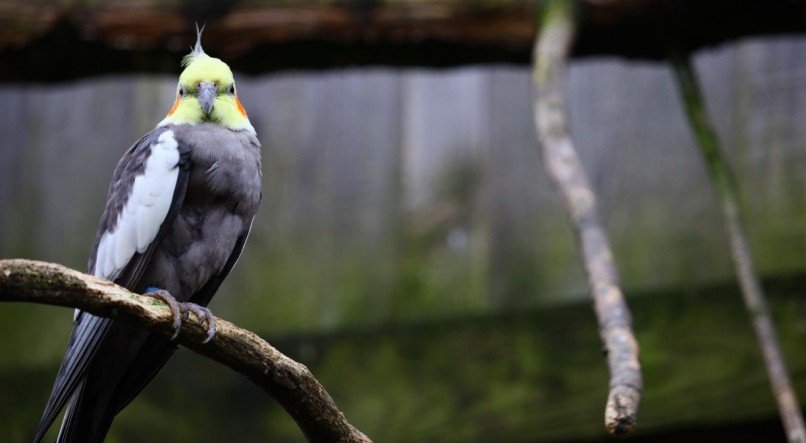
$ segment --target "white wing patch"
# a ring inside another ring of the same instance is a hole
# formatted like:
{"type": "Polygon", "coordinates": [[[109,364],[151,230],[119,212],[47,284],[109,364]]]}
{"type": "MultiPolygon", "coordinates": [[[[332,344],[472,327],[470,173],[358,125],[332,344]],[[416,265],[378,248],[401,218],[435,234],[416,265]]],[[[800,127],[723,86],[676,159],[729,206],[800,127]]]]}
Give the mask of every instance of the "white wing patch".
{"type": "Polygon", "coordinates": [[[178,145],[172,131],[168,130],[160,135],[156,143],[150,145],[150,152],[146,160],[143,174],[135,178],[129,197],[121,211],[113,229],[103,234],[99,243],[93,275],[111,280],[116,279],[137,251],[143,253],[155,238],[170,209],[179,172],[178,166],[179,156],[178,145]]]}

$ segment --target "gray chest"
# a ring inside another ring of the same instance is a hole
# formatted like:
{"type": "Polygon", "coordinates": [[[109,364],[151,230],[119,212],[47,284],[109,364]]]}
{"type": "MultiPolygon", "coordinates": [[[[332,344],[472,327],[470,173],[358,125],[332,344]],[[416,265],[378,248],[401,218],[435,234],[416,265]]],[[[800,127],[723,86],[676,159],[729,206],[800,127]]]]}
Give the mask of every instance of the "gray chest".
{"type": "Polygon", "coordinates": [[[189,207],[215,203],[227,205],[235,212],[247,216],[254,215],[261,196],[261,168],[260,147],[254,135],[226,130],[214,125],[206,131],[201,124],[196,130],[186,135],[180,133],[191,147],[190,175],[186,198],[189,207]]]}
{"type": "Polygon", "coordinates": [[[185,198],[164,245],[160,249],[160,254],[166,264],[164,278],[167,285],[184,294],[193,293],[203,286],[210,277],[219,273],[233,252],[238,239],[248,231],[252,219],[256,213],[261,196],[261,177],[260,148],[254,135],[237,133],[217,128],[206,128],[200,125],[186,131],[178,130],[177,134],[191,148],[189,179],[185,198]]]}

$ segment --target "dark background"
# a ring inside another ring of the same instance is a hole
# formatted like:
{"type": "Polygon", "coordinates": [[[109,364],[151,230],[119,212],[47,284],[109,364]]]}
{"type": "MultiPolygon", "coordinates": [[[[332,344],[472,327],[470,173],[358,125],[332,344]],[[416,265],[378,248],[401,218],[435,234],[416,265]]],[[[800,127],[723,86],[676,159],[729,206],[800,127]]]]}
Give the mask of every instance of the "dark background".
{"type": "MultiPolygon", "coordinates": [[[[234,65],[240,96],[264,146],[264,200],[244,255],[211,306],[216,314],[259,333],[282,351],[310,367],[354,425],[378,441],[597,441],[606,439],[602,419],[608,375],[575,244],[558,197],[543,168],[533,130],[529,67],[503,56],[490,62],[442,68],[368,63],[334,69],[300,69],[256,52],[245,74],[234,65]]],[[[631,307],[642,352],[646,389],[634,441],[783,441],[783,436],[757,347],[734,282],[728,246],[716,201],[682,112],[669,69],[664,63],[608,57],[573,60],[567,85],[573,135],[598,197],[631,307]]],[[[127,147],[162,119],[172,103],[179,66],[178,55],[169,67],[110,65],[81,75],[52,65],[46,77],[6,79],[0,86],[0,258],[26,257],[84,269],[114,165],[127,147]]],[[[785,354],[800,398],[806,397],[806,297],[806,110],[806,39],[794,36],[748,38],[700,51],[695,59],[716,127],[740,184],[754,256],[769,294],[785,354]]],[[[235,373],[187,351],[179,351],[145,392],[116,419],[108,441],[302,441],[302,434],[278,405],[235,373]]],[[[0,305],[0,440],[28,442],[39,418],[67,340],[73,311],[32,305],[0,305]]],[[[28,58],[3,59],[0,73],[44,69],[28,58]]],[[[174,56],[174,52],[112,47],[113,54],[144,58],[174,56]]],[[[216,34],[216,17],[210,18],[211,40],[216,34]]]]}

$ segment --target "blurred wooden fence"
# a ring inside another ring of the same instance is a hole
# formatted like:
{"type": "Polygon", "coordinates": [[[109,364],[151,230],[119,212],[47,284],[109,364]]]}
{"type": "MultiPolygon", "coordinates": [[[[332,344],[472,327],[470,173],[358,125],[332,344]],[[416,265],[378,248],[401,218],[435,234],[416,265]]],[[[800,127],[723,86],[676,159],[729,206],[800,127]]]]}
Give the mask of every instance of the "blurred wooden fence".
{"type": "MultiPolygon", "coordinates": [[[[585,294],[579,260],[556,195],[539,163],[532,130],[528,71],[520,68],[494,66],[442,71],[377,69],[239,77],[239,91],[264,144],[265,200],[246,254],[215,304],[222,313],[258,330],[308,329],[458,315],[565,300],[585,294]]],[[[730,262],[714,200],[682,116],[670,76],[665,67],[600,60],[573,64],[569,86],[573,132],[600,198],[627,289],[686,286],[731,278],[730,262]]],[[[0,121],[0,257],[19,256],[50,260],[81,269],[91,243],[111,172],[122,152],[165,114],[174,91],[173,77],[100,77],[51,86],[8,85],[0,88],[0,99],[8,111],[0,121]]],[[[802,149],[806,103],[806,45],[798,39],[744,44],[699,58],[708,101],[742,185],[753,245],[763,275],[803,271],[806,257],[806,150],[802,149]]]]}

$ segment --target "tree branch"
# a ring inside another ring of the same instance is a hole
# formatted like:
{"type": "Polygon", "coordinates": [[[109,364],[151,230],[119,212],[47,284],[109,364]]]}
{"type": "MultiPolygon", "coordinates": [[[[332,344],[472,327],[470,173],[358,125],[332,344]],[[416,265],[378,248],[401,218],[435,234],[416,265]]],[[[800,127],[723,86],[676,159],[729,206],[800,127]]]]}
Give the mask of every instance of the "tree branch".
{"type": "Polygon", "coordinates": [[[538,36],[534,44],[533,69],[535,126],[542,148],[547,170],[561,191],[570,219],[579,242],[603,342],[610,372],[610,390],[605,412],[605,423],[608,430],[615,434],[628,434],[635,424],[642,390],[642,377],[638,355],[638,346],[632,331],[630,313],[620,287],[619,277],[607,237],[597,214],[595,197],[579,159],[568,131],[565,110],[563,77],[575,34],[574,4],[567,0],[550,0],[545,6],[538,36]]]}
{"type": "Polygon", "coordinates": [[[778,341],[769,309],[753,264],[749,243],[742,223],[738,200],[738,189],[731,175],[728,164],[722,156],[716,134],[709,121],[695,73],[687,55],[673,54],[671,59],[679,90],[684,102],[686,114],[706,165],[710,178],[716,189],[727,227],[735,270],[738,277],[745,305],[750,315],[754,329],[762,351],[772,388],[789,443],[806,443],[806,430],[799,406],[778,341]]]}
{"type": "MultiPolygon", "coordinates": [[[[207,333],[194,313],[193,318],[184,320],[178,342],[187,348],[227,366],[245,376],[273,397],[295,420],[309,441],[316,442],[370,442],[371,440],[349,423],[324,388],[305,366],[288,358],[254,333],[242,329],[224,320],[216,319],[217,334],[208,344],[201,344],[207,333]]],[[[169,309],[162,303],[151,298],[135,294],[108,281],[78,272],[56,264],[25,260],[0,260],[0,301],[30,302],[77,308],[93,314],[135,324],[143,328],[170,336],[172,332],[172,317],[169,309]]]]}

